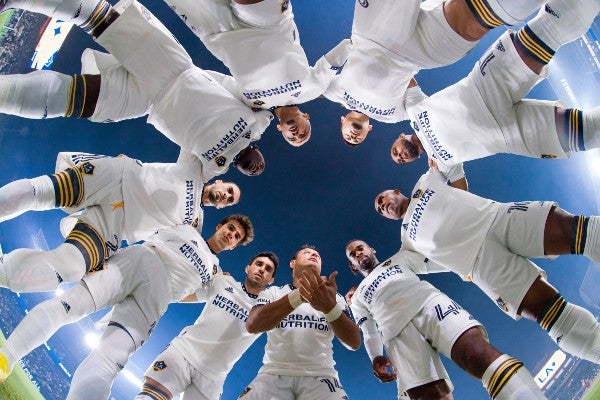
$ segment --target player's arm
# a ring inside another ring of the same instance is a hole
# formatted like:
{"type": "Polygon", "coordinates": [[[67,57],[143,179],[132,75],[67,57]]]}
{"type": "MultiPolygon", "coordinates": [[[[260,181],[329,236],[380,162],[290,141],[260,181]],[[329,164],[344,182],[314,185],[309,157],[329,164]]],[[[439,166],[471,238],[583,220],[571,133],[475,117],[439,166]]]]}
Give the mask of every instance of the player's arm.
{"type": "Polygon", "coordinates": [[[258,333],[267,331],[272,329],[296,308],[303,303],[297,288],[287,295],[282,297],[275,301],[269,302],[263,298],[259,297],[257,304],[252,309],[249,314],[246,324],[247,331],[251,333],[258,333]]]}
{"type": "Polygon", "coordinates": [[[468,191],[468,183],[466,177],[464,177],[450,183],[450,186],[459,189],[466,191],[468,191]]]}
{"type": "Polygon", "coordinates": [[[328,86],[330,81],[342,70],[347,60],[349,52],[351,48],[351,43],[350,39],[344,39],[337,45],[318,60],[312,70],[313,74],[322,84],[324,90],[328,86]]]}
{"type": "Polygon", "coordinates": [[[354,304],[351,308],[354,314],[357,319],[357,323],[363,335],[363,339],[368,356],[372,363],[372,367],[375,377],[384,383],[390,382],[396,380],[396,374],[392,367],[390,372],[391,363],[384,354],[382,341],[375,321],[371,316],[369,312],[360,305],[354,304]]]}

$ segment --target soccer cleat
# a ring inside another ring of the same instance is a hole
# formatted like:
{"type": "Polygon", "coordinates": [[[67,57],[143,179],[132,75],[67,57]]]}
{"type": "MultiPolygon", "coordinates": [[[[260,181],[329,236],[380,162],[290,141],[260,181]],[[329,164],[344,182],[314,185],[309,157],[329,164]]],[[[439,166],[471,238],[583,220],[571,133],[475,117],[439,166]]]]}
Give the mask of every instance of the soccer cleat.
{"type": "Polygon", "coordinates": [[[0,353],[0,383],[4,382],[7,378],[10,373],[10,371],[8,361],[4,354],[0,353]]]}

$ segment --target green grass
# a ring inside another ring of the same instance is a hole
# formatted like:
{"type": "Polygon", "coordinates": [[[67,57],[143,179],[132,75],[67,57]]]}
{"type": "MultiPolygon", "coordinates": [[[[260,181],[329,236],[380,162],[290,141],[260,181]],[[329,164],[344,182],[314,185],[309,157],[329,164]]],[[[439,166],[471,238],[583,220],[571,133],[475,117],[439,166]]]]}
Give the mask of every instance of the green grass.
{"type": "Polygon", "coordinates": [[[8,21],[14,12],[14,10],[10,10],[0,14],[0,40],[1,40],[4,34],[5,30],[4,28],[6,21],[8,21]]]}
{"type": "Polygon", "coordinates": [[[590,388],[585,394],[582,398],[581,400],[599,400],[600,398],[600,375],[598,375],[590,388]]]}
{"type": "MultiPolygon", "coordinates": [[[[45,400],[38,391],[35,386],[30,380],[18,363],[11,374],[5,382],[0,385],[0,399],[5,400],[45,400]]],[[[5,339],[3,334],[0,330],[0,345],[4,343],[5,339]]]]}

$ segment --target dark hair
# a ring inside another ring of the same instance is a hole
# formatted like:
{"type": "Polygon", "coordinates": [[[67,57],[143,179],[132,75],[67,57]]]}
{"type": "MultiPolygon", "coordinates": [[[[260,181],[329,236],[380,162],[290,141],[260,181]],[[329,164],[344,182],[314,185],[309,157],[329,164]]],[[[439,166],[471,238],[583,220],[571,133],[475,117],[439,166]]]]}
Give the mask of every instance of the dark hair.
{"type": "Polygon", "coordinates": [[[247,216],[240,214],[233,214],[224,218],[219,224],[223,225],[232,220],[237,221],[242,227],[245,233],[244,237],[240,241],[240,245],[245,245],[251,242],[254,238],[254,231],[253,224],[247,216]]]}
{"type": "Polygon", "coordinates": [[[305,249],[310,249],[316,251],[320,253],[318,249],[313,245],[308,244],[304,244],[297,250],[296,251],[292,257],[291,260],[294,260],[301,251],[305,249]]]}
{"type": "Polygon", "coordinates": [[[250,261],[251,265],[257,258],[261,257],[265,257],[269,259],[274,265],[274,269],[272,275],[272,277],[274,277],[276,273],[279,264],[279,260],[277,255],[274,253],[270,251],[263,251],[254,256],[250,261]]]}

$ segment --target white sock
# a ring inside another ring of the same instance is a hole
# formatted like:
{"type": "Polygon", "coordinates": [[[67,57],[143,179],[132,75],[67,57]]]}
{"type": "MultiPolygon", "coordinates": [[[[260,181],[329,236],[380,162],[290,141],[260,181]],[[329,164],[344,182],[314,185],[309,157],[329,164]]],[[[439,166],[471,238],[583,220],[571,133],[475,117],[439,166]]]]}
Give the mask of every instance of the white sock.
{"type": "Polygon", "coordinates": [[[530,28],[541,41],[555,51],[563,45],[580,37],[589,29],[593,21],[600,11],[600,2],[597,0],[550,0],[546,4],[534,18],[527,24],[530,28]]]}
{"type": "Polygon", "coordinates": [[[54,189],[51,180],[47,175],[32,179],[23,179],[12,182],[0,188],[0,222],[11,219],[27,211],[34,210],[38,211],[47,210],[55,208],[55,198],[54,189]]]}
{"type": "Polygon", "coordinates": [[[30,249],[17,249],[3,256],[0,260],[0,286],[5,287],[17,292],[26,292],[49,291],[55,290],[62,281],[69,282],[81,280],[86,271],[86,266],[84,258],[80,251],[73,244],[64,243],[53,250],[45,251],[30,249]]]}
{"type": "Polygon", "coordinates": [[[108,326],[104,332],[97,347],[78,367],[73,376],[67,400],[96,399],[108,399],[112,384],[116,376],[125,365],[128,360],[129,356],[135,352],[136,347],[128,332],[120,328],[113,326],[108,326]],[[89,395],[93,392],[93,396],[89,395]]]}
{"type": "Polygon", "coordinates": [[[78,321],[83,317],[95,311],[94,302],[89,292],[82,283],[68,290],[60,296],[44,301],[33,308],[22,320],[7,339],[1,351],[6,355],[11,370],[16,362],[49,339],[60,327],[78,321]]]}
{"type": "Polygon", "coordinates": [[[523,400],[546,399],[535,383],[532,376],[519,360],[504,354],[503,354],[488,366],[482,377],[482,381],[491,398],[497,400],[523,400]]]}
{"type": "Polygon", "coordinates": [[[597,364],[600,364],[600,326],[590,311],[568,302],[549,331],[550,336],[559,346],[564,351],[597,364]]]}
{"type": "Polygon", "coordinates": [[[59,117],[64,117],[68,98],[69,88],[72,80],[71,76],[52,71],[35,71],[27,74],[0,75],[0,113],[14,115],[32,119],[39,119],[59,117]]]}
{"type": "Polygon", "coordinates": [[[92,13],[98,2],[97,0],[9,0],[5,8],[17,8],[43,14],[52,17],[72,22],[79,25],[84,22],[92,13]]]}

